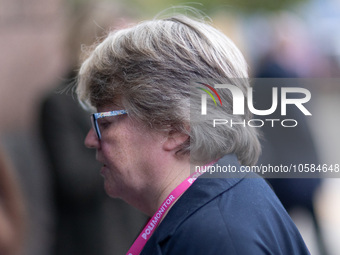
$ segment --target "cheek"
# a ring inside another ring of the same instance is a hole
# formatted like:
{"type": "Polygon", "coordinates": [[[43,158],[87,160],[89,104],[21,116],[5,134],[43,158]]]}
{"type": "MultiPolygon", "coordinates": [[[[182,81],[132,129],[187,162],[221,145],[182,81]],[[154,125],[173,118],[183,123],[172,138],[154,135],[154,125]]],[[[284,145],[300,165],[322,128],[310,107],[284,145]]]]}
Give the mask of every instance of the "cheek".
{"type": "Polygon", "coordinates": [[[117,139],[113,139],[107,140],[102,142],[101,148],[101,152],[105,159],[106,163],[110,165],[111,168],[116,171],[120,172],[124,170],[124,168],[127,168],[133,159],[133,157],[131,157],[131,149],[135,149],[128,143],[129,141],[126,136],[122,135],[117,139]]]}

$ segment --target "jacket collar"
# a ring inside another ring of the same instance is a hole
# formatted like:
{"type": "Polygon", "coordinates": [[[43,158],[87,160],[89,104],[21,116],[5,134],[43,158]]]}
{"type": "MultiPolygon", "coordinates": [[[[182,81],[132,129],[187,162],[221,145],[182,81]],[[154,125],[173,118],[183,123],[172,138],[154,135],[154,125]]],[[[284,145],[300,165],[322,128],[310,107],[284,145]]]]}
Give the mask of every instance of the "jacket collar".
{"type": "MultiPolygon", "coordinates": [[[[156,243],[160,242],[174,233],[179,225],[187,218],[197,210],[223,192],[229,189],[241,181],[245,174],[241,173],[234,174],[231,176],[225,173],[219,174],[213,174],[205,173],[192,184],[189,188],[179,199],[170,210],[168,214],[161,223],[151,238],[157,238],[156,243]]],[[[234,166],[239,170],[240,165],[235,154],[228,154],[223,157],[214,164],[214,166],[234,166]]]]}

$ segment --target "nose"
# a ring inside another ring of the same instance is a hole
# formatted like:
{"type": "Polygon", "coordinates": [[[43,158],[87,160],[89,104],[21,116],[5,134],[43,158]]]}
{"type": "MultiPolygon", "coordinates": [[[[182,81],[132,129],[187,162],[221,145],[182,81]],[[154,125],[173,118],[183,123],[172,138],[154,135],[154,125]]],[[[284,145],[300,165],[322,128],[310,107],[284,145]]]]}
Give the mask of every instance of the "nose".
{"type": "Polygon", "coordinates": [[[93,128],[91,128],[88,133],[85,139],[85,146],[89,148],[93,148],[98,149],[100,147],[100,143],[98,138],[93,128]]]}

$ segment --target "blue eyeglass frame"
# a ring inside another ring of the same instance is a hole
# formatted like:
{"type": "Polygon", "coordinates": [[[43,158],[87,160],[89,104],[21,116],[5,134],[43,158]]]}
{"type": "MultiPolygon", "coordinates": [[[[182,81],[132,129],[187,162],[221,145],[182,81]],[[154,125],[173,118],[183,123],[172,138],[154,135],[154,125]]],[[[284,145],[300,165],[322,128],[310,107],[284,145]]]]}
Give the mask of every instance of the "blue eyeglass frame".
{"type": "Polygon", "coordinates": [[[117,116],[125,114],[129,113],[128,112],[127,110],[117,110],[113,111],[103,112],[95,113],[91,114],[91,120],[93,127],[96,132],[98,139],[101,140],[101,135],[97,120],[101,118],[108,117],[117,116]]]}

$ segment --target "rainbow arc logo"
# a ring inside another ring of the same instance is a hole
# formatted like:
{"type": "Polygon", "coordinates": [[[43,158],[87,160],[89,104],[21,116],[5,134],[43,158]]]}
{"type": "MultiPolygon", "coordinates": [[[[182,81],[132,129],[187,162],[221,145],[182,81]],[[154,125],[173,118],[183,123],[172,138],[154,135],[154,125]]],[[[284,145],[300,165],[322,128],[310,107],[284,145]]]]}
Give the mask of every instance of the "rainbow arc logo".
{"type": "MultiPolygon", "coordinates": [[[[216,90],[211,86],[207,84],[200,82],[196,82],[204,86],[207,88],[205,88],[197,87],[199,89],[207,93],[212,99],[216,107],[217,105],[217,103],[212,93],[208,90],[209,89],[216,95],[219,101],[221,106],[222,106],[222,102],[220,97],[216,90]]],[[[206,94],[202,94],[201,101],[202,99],[202,109],[201,113],[202,115],[206,115],[207,113],[207,99],[206,94]]]]}
{"type": "MultiPolygon", "coordinates": [[[[211,86],[207,84],[199,82],[196,83],[198,83],[202,85],[203,85],[211,90],[217,97],[222,107],[222,102],[220,97],[216,90],[211,86]]],[[[217,105],[216,101],[215,99],[211,92],[208,90],[200,87],[196,87],[199,89],[207,93],[212,99],[215,104],[216,107],[217,105]]]]}

